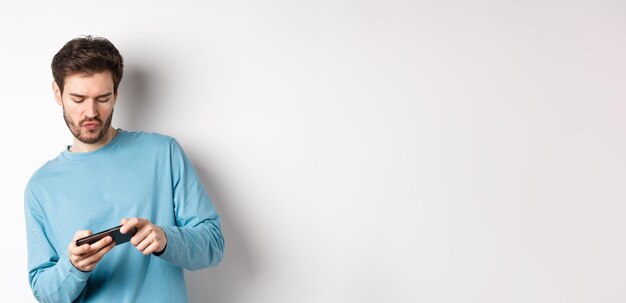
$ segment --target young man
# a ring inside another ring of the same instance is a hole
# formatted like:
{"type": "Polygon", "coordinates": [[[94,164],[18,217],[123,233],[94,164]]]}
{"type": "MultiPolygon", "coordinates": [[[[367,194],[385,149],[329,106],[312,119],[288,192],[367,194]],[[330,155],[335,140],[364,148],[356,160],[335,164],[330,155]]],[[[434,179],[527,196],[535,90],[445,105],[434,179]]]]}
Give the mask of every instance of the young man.
{"type": "Polygon", "coordinates": [[[42,302],[188,302],[182,267],[193,270],[215,265],[222,259],[224,242],[221,232],[220,218],[190,162],[175,139],[162,135],[140,132],[131,132],[111,127],[111,121],[123,72],[123,60],[115,46],[105,39],[88,36],[69,41],[55,56],[52,63],[54,97],[63,110],[64,119],[73,137],[73,143],[34,173],[25,190],[25,208],[27,232],[29,281],[35,297],[42,302]],[[123,235],[137,229],[130,242],[116,246],[110,235],[92,244],[77,246],[75,240],[120,224],[123,235]]]}

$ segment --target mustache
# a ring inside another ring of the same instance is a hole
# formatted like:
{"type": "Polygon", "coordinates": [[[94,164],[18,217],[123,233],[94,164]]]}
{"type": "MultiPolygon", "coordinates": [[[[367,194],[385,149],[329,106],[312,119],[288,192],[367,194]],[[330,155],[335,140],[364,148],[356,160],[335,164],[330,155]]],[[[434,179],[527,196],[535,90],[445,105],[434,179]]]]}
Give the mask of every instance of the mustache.
{"type": "Polygon", "coordinates": [[[84,123],[89,122],[97,122],[102,123],[102,121],[97,117],[93,118],[86,118],[82,120],[79,122],[79,126],[83,126],[84,123]]]}

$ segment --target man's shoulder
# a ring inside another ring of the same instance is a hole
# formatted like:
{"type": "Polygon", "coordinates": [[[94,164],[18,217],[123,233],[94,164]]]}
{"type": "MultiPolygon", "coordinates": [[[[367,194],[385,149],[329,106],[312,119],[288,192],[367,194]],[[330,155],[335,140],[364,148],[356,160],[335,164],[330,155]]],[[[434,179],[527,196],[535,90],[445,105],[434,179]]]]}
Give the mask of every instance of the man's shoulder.
{"type": "Polygon", "coordinates": [[[120,130],[120,133],[125,137],[127,141],[131,141],[138,142],[142,144],[167,145],[171,144],[171,142],[175,139],[171,136],[165,135],[160,133],[143,131],[130,131],[120,130]]]}
{"type": "Polygon", "coordinates": [[[36,187],[38,184],[45,183],[47,179],[52,179],[63,173],[59,170],[61,170],[63,166],[61,163],[63,158],[59,155],[43,164],[43,165],[33,172],[28,182],[27,187],[28,188],[36,187]]]}

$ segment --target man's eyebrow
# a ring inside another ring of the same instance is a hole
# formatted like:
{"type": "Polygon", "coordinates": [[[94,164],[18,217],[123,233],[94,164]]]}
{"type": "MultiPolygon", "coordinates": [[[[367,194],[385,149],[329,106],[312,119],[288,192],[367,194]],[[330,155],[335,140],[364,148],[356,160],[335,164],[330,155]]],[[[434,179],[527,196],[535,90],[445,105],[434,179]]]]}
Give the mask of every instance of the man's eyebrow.
{"type": "Polygon", "coordinates": [[[113,94],[111,93],[113,92],[108,92],[103,94],[102,94],[96,97],[96,98],[100,98],[107,97],[113,94]]]}
{"type": "MultiPolygon", "coordinates": [[[[96,96],[96,98],[100,98],[107,97],[113,94],[111,93],[113,92],[109,92],[96,96]]],[[[74,93],[69,93],[70,96],[72,96],[80,98],[85,98],[86,96],[80,94],[74,93]]]]}

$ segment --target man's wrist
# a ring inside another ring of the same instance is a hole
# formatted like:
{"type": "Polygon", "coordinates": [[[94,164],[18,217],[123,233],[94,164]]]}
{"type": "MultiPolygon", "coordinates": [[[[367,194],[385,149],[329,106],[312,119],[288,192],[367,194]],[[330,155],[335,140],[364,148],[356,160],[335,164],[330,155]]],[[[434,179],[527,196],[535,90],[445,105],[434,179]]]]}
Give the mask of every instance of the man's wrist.
{"type": "Polygon", "coordinates": [[[167,234],[166,234],[164,229],[160,226],[157,226],[161,231],[165,240],[165,245],[162,250],[161,250],[157,252],[153,252],[153,255],[157,256],[161,256],[165,251],[167,247],[168,243],[167,234]]]}
{"type": "Polygon", "coordinates": [[[64,263],[66,264],[61,264],[62,268],[63,268],[77,276],[82,277],[88,277],[91,275],[92,271],[84,271],[78,268],[71,260],[68,253],[67,263],[60,261],[60,263],[64,263]]]}
{"type": "Polygon", "coordinates": [[[165,246],[166,247],[162,248],[164,249],[158,252],[157,252],[152,253],[156,256],[161,256],[165,251],[167,247],[167,242],[165,246]]]}
{"type": "Polygon", "coordinates": [[[68,253],[68,260],[71,265],[77,270],[84,273],[89,273],[92,271],[86,271],[81,269],[72,262],[71,257],[71,253],[68,253]]]}

